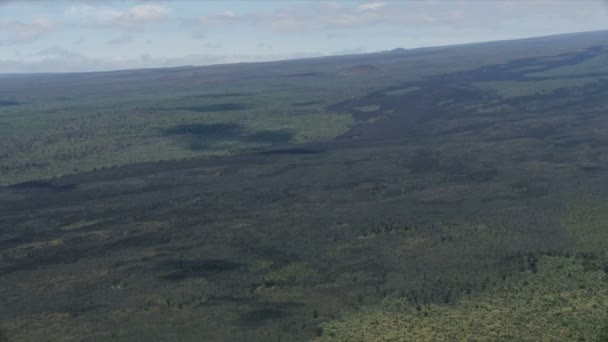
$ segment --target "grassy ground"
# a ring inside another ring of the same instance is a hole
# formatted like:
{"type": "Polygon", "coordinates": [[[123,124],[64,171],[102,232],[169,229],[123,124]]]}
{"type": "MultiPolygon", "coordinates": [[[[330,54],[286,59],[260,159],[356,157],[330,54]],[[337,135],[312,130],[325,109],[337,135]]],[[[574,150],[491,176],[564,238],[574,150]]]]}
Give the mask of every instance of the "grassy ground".
{"type": "Polygon", "coordinates": [[[608,238],[608,202],[604,202],[596,199],[590,198],[570,204],[567,213],[562,219],[562,224],[569,233],[573,236],[576,241],[576,251],[584,253],[593,253],[601,255],[608,254],[607,244],[608,238]]]}
{"type": "Polygon", "coordinates": [[[113,103],[111,99],[98,105],[89,103],[66,107],[58,103],[38,110],[38,106],[28,105],[4,110],[0,116],[2,135],[0,167],[2,171],[0,182],[10,183],[59,175],[67,173],[136,162],[183,158],[197,156],[226,155],[245,149],[276,144],[299,143],[315,140],[327,140],[345,132],[353,122],[350,115],[343,113],[327,113],[319,104],[295,108],[290,103],[303,99],[319,102],[319,98],[313,94],[295,91],[284,93],[274,91],[272,96],[256,94],[230,97],[228,105],[225,100],[205,97],[173,95],[163,99],[139,100],[134,103],[113,103]],[[222,126],[232,130],[221,130],[222,126]]]}
{"type": "Polygon", "coordinates": [[[575,240],[574,251],[556,255],[540,253],[521,257],[520,264],[523,271],[518,281],[496,288],[477,296],[465,296],[453,304],[435,304],[427,305],[410,300],[388,300],[379,305],[366,308],[347,315],[339,320],[322,324],[318,331],[318,341],[482,341],[604,341],[608,339],[608,246],[606,232],[608,202],[589,199],[571,203],[563,216],[562,223],[575,240]]]}
{"type": "Polygon", "coordinates": [[[493,290],[478,297],[464,298],[454,305],[419,305],[405,301],[387,301],[381,305],[348,315],[340,320],[321,325],[319,341],[527,341],[602,341],[608,338],[608,276],[602,268],[588,267],[584,260],[575,257],[543,256],[536,261],[537,272],[526,276],[519,282],[493,290]]]}

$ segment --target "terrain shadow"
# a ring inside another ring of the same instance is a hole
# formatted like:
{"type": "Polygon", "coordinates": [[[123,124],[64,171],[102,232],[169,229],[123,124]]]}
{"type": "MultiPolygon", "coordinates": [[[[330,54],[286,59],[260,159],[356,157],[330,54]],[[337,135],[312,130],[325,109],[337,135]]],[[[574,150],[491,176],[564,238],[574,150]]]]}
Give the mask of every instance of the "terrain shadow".
{"type": "Polygon", "coordinates": [[[235,92],[231,93],[227,93],[207,94],[196,95],[184,97],[185,98],[226,98],[237,97],[250,96],[255,94],[253,93],[239,92],[235,92]]]}
{"type": "Polygon", "coordinates": [[[308,101],[306,102],[295,102],[291,104],[292,106],[297,107],[304,107],[319,104],[323,102],[319,101],[308,101]]]}
{"type": "Polygon", "coordinates": [[[267,144],[286,144],[294,137],[294,132],[283,130],[264,130],[251,132],[244,129],[243,126],[235,124],[200,124],[185,124],[176,126],[162,131],[164,136],[174,136],[180,140],[192,150],[205,150],[213,147],[214,145],[225,142],[237,141],[246,143],[267,144]]]}
{"type": "Polygon", "coordinates": [[[56,192],[60,192],[73,190],[76,186],[73,184],[60,185],[47,181],[35,180],[37,181],[30,181],[16,184],[9,186],[9,188],[23,190],[35,189],[40,190],[47,190],[56,192]]]}
{"type": "Polygon", "coordinates": [[[326,151],[325,149],[319,148],[292,147],[294,148],[279,148],[267,150],[260,152],[260,154],[265,155],[309,155],[320,154],[326,151]]]}
{"type": "Polygon", "coordinates": [[[280,320],[286,317],[287,313],[281,310],[274,309],[268,308],[263,309],[258,309],[248,312],[242,313],[240,316],[239,323],[245,325],[254,325],[262,323],[268,321],[280,320]]]}
{"type": "Polygon", "coordinates": [[[241,264],[227,260],[174,260],[165,262],[160,265],[161,268],[169,268],[174,270],[161,278],[166,280],[180,280],[195,277],[206,277],[223,272],[230,271],[239,268],[241,264]]]}
{"type": "Polygon", "coordinates": [[[206,105],[194,106],[188,106],[178,107],[175,109],[197,112],[215,112],[234,111],[243,110],[249,108],[249,107],[243,104],[237,103],[225,103],[221,104],[206,105]]]}

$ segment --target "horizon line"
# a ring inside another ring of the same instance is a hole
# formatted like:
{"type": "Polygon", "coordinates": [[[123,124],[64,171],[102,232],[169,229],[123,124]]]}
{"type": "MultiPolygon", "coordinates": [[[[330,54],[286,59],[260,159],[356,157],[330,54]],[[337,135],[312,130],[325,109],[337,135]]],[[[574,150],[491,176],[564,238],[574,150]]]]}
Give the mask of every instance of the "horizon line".
{"type": "Polygon", "coordinates": [[[492,43],[500,43],[538,39],[542,39],[561,36],[608,32],[608,29],[584,31],[569,32],[538,36],[532,36],[520,38],[511,38],[495,40],[438,45],[409,48],[396,47],[392,49],[359,53],[352,53],[325,55],[297,58],[273,59],[258,61],[228,62],[224,63],[217,63],[194,65],[188,65],[157,67],[131,68],[104,70],[53,72],[18,72],[4,73],[0,72],[0,77],[15,76],[57,75],[71,75],[88,74],[111,73],[165,70],[193,68],[208,68],[224,66],[251,64],[259,64],[283,62],[289,62],[329,58],[336,58],[350,56],[357,56],[388,53],[398,50],[401,52],[407,52],[428,49],[459,47],[469,45],[476,45],[492,43]]]}

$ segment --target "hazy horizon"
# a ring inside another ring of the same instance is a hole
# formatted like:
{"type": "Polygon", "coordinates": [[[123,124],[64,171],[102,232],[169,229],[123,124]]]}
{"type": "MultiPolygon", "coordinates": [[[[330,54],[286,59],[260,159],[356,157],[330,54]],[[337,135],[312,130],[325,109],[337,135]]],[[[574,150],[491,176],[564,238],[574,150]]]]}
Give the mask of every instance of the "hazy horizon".
{"type": "Polygon", "coordinates": [[[385,51],[397,48],[409,49],[528,38],[608,29],[608,8],[605,1],[495,1],[489,2],[467,1],[360,1],[336,2],[290,1],[284,2],[244,1],[214,2],[175,1],[67,1],[45,2],[0,0],[0,73],[78,72],[209,65],[246,62],[259,62],[385,51]]]}

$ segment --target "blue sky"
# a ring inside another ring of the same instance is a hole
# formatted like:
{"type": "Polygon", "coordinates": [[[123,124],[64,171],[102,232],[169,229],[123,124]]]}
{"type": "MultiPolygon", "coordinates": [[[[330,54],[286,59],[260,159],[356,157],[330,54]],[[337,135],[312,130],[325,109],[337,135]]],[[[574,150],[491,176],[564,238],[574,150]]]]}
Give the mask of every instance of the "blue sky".
{"type": "Polygon", "coordinates": [[[608,1],[433,1],[429,0],[413,1],[228,1],[80,0],[66,1],[40,0],[34,1],[0,0],[0,73],[23,72],[64,72],[260,61],[389,50],[397,47],[410,48],[518,38],[564,33],[608,29],[608,1]]]}

